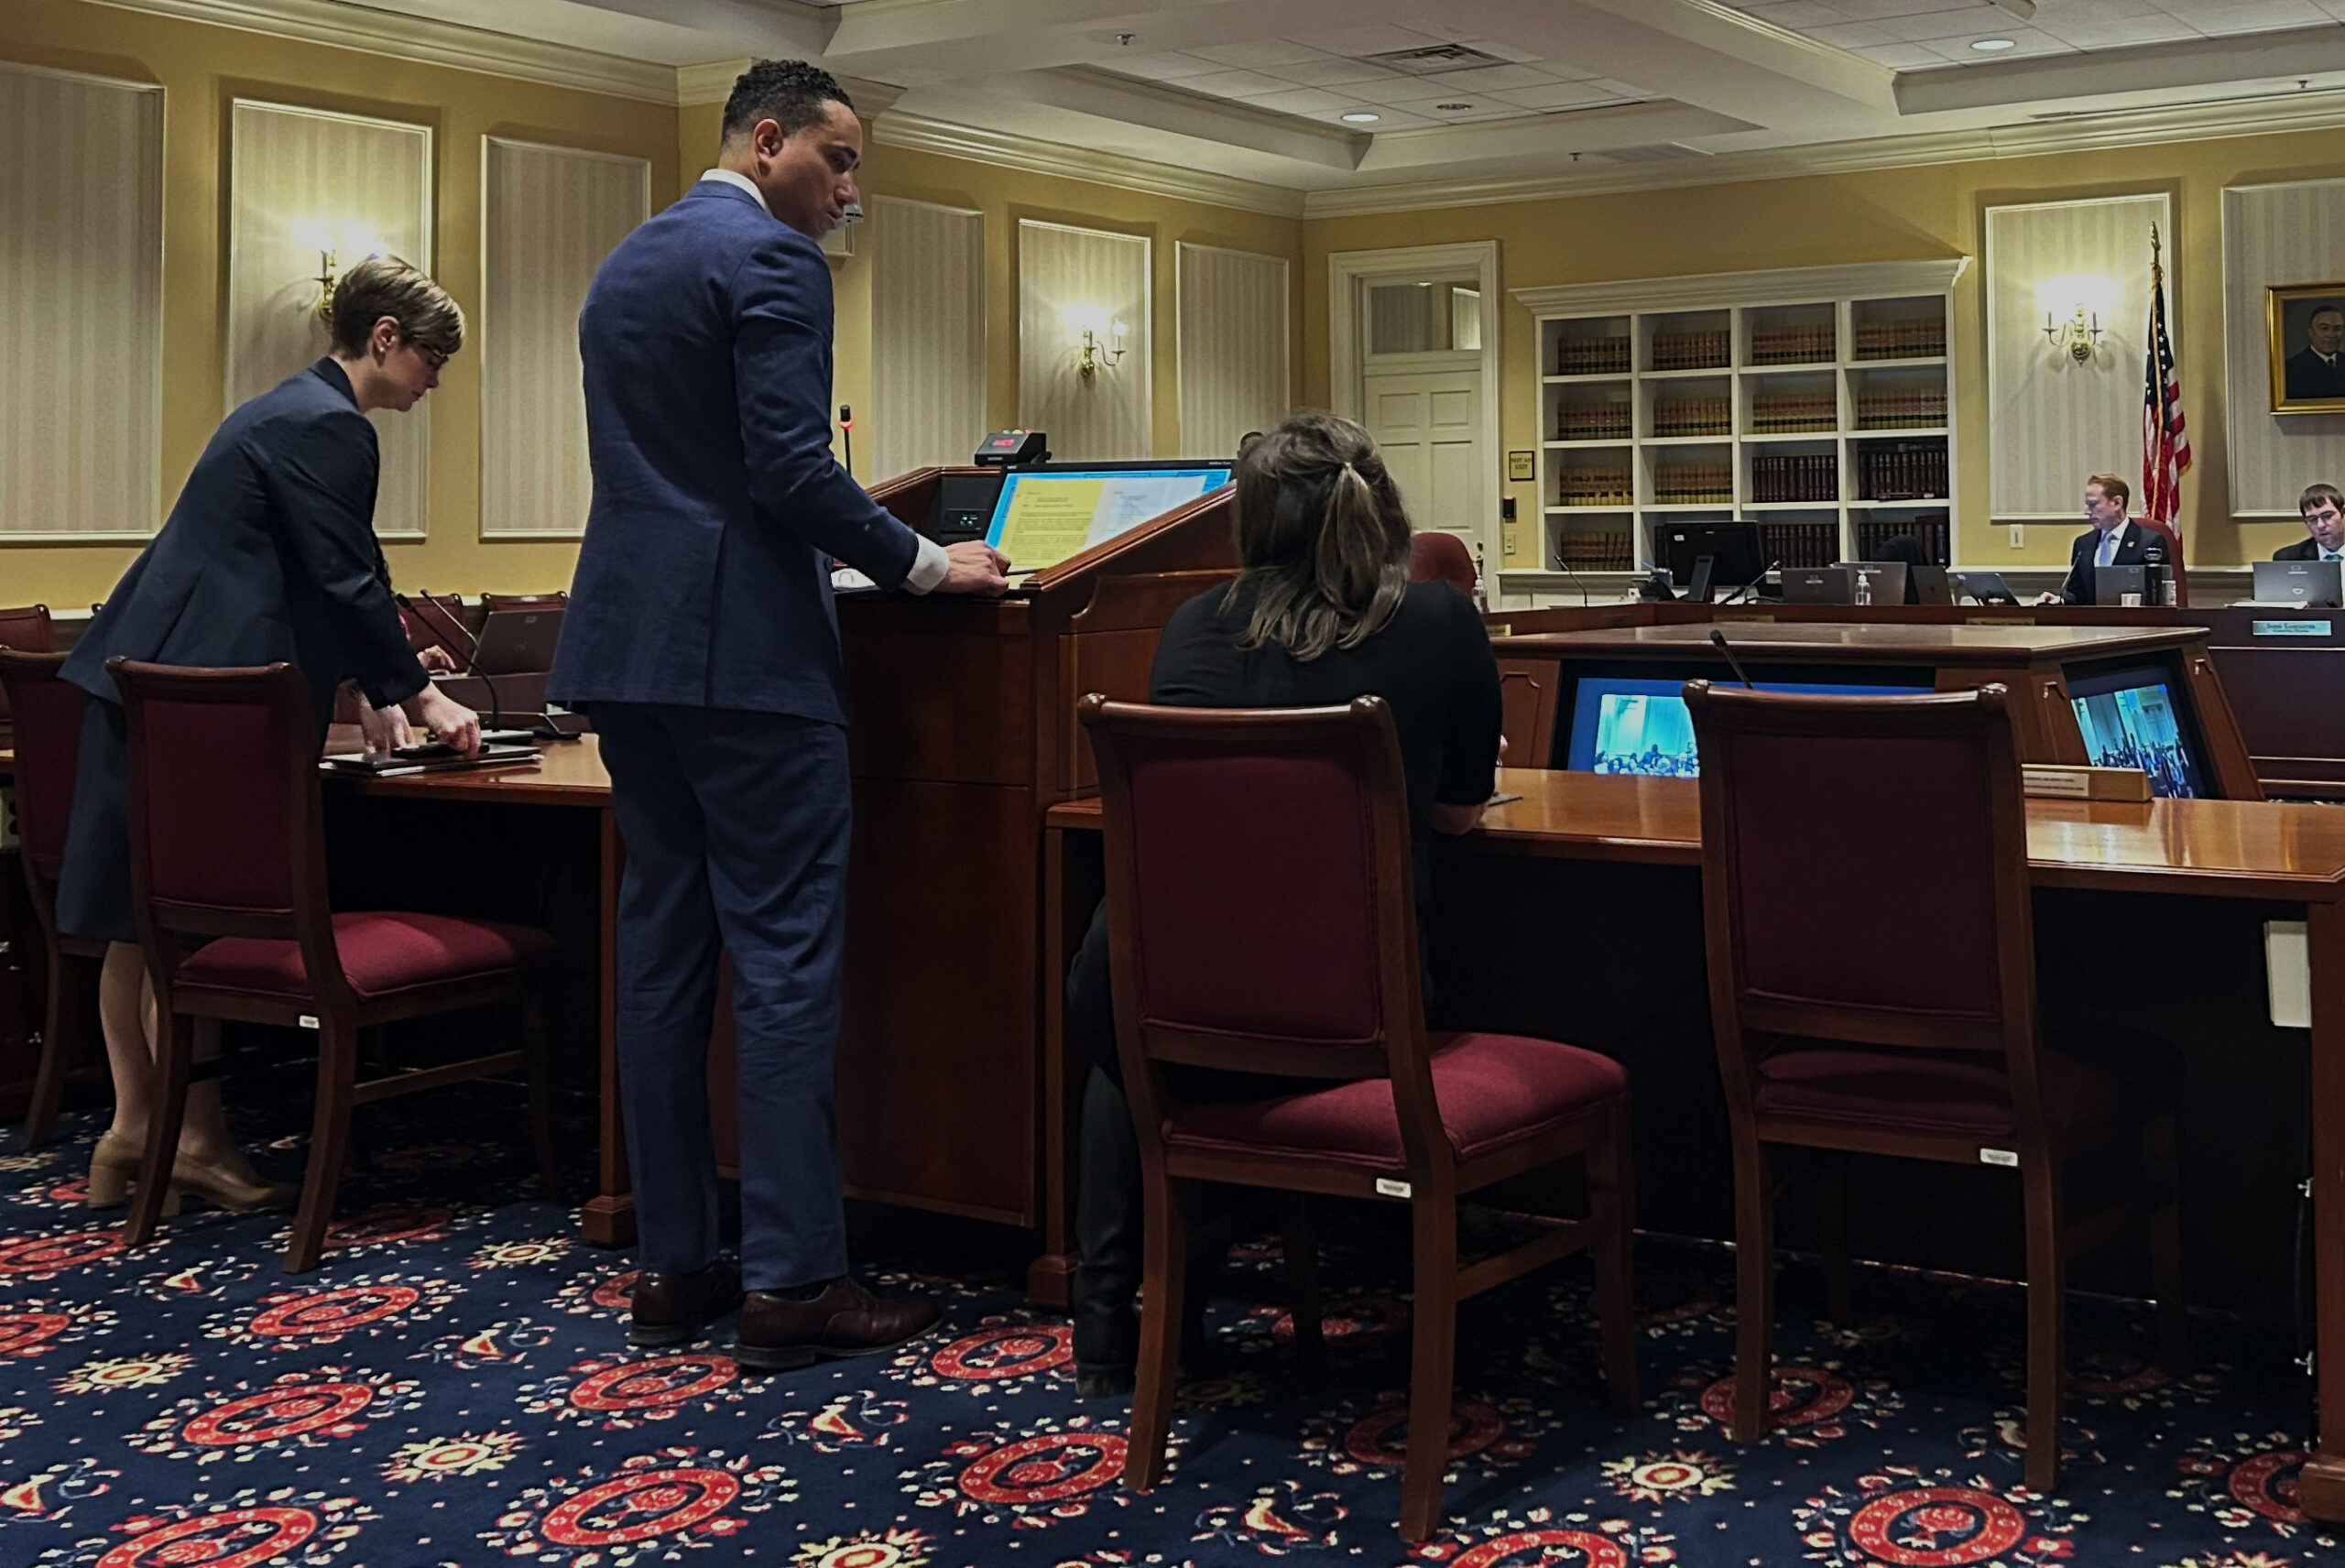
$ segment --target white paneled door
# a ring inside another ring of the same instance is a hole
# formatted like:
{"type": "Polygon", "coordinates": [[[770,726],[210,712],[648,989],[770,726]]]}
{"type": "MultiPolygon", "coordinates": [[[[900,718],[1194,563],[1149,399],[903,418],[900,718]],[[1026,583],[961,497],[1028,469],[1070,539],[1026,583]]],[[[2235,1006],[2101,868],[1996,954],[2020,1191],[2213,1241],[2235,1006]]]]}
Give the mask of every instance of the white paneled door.
{"type": "Polygon", "coordinates": [[[1364,378],[1366,426],[1380,449],[1416,529],[1434,528],[1458,534],[1471,548],[1485,544],[1483,470],[1489,461],[1481,403],[1481,378],[1478,368],[1469,365],[1456,368],[1369,372],[1364,378]]]}

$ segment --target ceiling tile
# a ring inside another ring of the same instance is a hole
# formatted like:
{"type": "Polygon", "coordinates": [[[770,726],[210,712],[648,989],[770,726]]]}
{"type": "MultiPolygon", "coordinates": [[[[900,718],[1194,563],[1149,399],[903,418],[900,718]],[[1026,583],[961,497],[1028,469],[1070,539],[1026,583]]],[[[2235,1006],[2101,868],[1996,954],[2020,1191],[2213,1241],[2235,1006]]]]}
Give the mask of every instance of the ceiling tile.
{"type": "Polygon", "coordinates": [[[1785,4],[1756,4],[1739,7],[1752,16],[1779,27],[1794,30],[1846,22],[1854,19],[1844,11],[1815,0],[1792,0],[1785,4]]]}
{"type": "Polygon", "coordinates": [[[1964,38],[1932,40],[1924,46],[1938,51],[1948,62],[1964,65],[2033,56],[2078,52],[2069,46],[2038,29],[2019,27],[2006,29],[1993,36],[2011,38],[2014,47],[2008,50],[1987,52],[1971,49],[1964,38]]]}
{"type": "Polygon", "coordinates": [[[2038,11],[2038,29],[2080,49],[2104,49],[2178,41],[2203,36],[2187,24],[2167,15],[2093,20],[2071,18],[2065,12],[2056,16],[2038,11]]]}
{"type": "Polygon", "coordinates": [[[1338,112],[1364,107],[1361,101],[1316,89],[1298,88],[1284,92],[1246,98],[1245,102],[1251,107],[1297,114],[1314,114],[1323,112],[1338,112]]]}
{"type": "Polygon", "coordinates": [[[1901,40],[1885,32],[1877,25],[1867,23],[1846,23],[1808,29],[1807,36],[1816,40],[1832,47],[1851,49],[1862,47],[1893,43],[1901,40]]]}
{"type": "Polygon", "coordinates": [[[1293,40],[1327,52],[1354,58],[1380,53],[1429,47],[1443,40],[1434,36],[1391,25],[1374,25],[1325,32],[1295,35],[1293,40]]]}
{"type": "Polygon", "coordinates": [[[1555,79],[1532,67],[1518,64],[1506,64],[1441,72],[1418,77],[1417,81],[1430,89],[1444,92],[1504,91],[1511,88],[1542,85],[1555,79]]]}
{"type": "Polygon", "coordinates": [[[1231,67],[1250,69],[1325,59],[1325,52],[1306,45],[1278,38],[1193,48],[1186,52],[1231,67]]]}
{"type": "Polygon", "coordinates": [[[1925,70],[1944,67],[1949,62],[1927,45],[1912,43],[1892,44],[1864,46],[1853,51],[1877,64],[1897,71],[1925,70]]]}
{"type": "Polygon", "coordinates": [[[1244,97],[1289,91],[1292,85],[1273,77],[1246,71],[1224,71],[1210,74],[1182,79],[1178,83],[1183,89],[1224,97],[1244,97]]]}
{"type": "Polygon", "coordinates": [[[1584,107],[1620,101],[1618,94],[1589,82],[1558,82],[1510,90],[1493,96],[1521,107],[1543,111],[1584,107]]]}
{"type": "Polygon", "coordinates": [[[1312,60],[1261,67],[1263,72],[1297,85],[1319,87],[1336,87],[1358,82],[1408,80],[1400,73],[1356,60],[1321,54],[1312,60]]]}
{"type": "Polygon", "coordinates": [[[1119,57],[1103,63],[1103,68],[1115,72],[1148,80],[1168,81],[1216,72],[1227,68],[1194,56],[1175,52],[1127,58],[1119,57]]]}
{"type": "Polygon", "coordinates": [[[1440,123],[1452,124],[1475,123],[1499,119],[1526,117],[1537,113],[1494,98],[1442,97],[1437,99],[1424,99],[1395,106],[1440,123]],[[1442,103],[1466,103],[1471,106],[1464,110],[1448,110],[1441,108],[1442,103]]]}
{"type": "Polygon", "coordinates": [[[1541,57],[1534,52],[1520,49],[1500,41],[1480,38],[1462,38],[1456,40],[1466,47],[1507,61],[1521,63],[1531,63],[1539,60],[1541,57]]]}
{"type": "Polygon", "coordinates": [[[2010,37],[2022,27],[2016,18],[1998,7],[1986,5],[1967,5],[1929,14],[1884,18],[1869,25],[1884,33],[1892,41],[1927,42],[1947,39],[1968,40],[1978,38],[2010,37]]]}

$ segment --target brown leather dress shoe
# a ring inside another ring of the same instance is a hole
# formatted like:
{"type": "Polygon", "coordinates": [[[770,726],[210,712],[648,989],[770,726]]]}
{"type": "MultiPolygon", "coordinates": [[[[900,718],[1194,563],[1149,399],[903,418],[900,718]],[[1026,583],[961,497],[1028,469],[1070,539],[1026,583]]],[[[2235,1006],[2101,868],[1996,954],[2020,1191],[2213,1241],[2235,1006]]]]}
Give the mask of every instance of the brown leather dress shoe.
{"type": "Polygon", "coordinates": [[[833,1281],[819,1297],[802,1301],[772,1292],[750,1291],[743,1298],[734,1359],[743,1367],[766,1371],[799,1369],[816,1362],[891,1350],[928,1332],[938,1321],[942,1309],[933,1301],[919,1297],[880,1298],[849,1278],[833,1281]]]}
{"type": "Polygon", "coordinates": [[[663,1347],[688,1343],[698,1335],[708,1323],[732,1311],[743,1299],[738,1265],[721,1259],[698,1270],[671,1272],[646,1271],[639,1274],[633,1288],[628,1343],[640,1348],[663,1347]]]}

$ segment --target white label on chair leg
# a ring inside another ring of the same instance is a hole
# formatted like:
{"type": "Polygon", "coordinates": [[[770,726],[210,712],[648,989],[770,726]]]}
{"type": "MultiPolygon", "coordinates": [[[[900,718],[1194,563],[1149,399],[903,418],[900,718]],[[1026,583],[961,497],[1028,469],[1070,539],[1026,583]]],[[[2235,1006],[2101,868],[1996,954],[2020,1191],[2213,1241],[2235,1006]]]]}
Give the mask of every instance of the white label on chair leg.
{"type": "Polygon", "coordinates": [[[298,1027],[310,1029],[317,1029],[321,1027],[319,1018],[312,1015],[300,1015],[298,1019],[298,1027]]]}
{"type": "Polygon", "coordinates": [[[1987,1148],[1980,1148],[1980,1158],[1982,1163],[2003,1167],[2015,1168],[2020,1165],[2019,1155],[2014,1151],[1987,1148]]]}
{"type": "Polygon", "coordinates": [[[1412,1198],[1412,1187],[1408,1181],[1380,1178],[1375,1181],[1375,1190],[1379,1195],[1402,1199],[1412,1198]]]}

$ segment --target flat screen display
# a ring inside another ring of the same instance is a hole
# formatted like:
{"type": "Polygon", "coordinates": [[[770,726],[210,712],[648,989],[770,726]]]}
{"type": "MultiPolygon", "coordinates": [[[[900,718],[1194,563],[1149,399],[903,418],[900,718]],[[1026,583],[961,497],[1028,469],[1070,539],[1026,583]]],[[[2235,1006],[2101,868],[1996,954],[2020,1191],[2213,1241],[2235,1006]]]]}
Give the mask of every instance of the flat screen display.
{"type": "Polygon", "coordinates": [[[986,537],[987,542],[1009,556],[1016,573],[1045,570],[1229,482],[1228,466],[1200,466],[1182,468],[1075,469],[1012,470],[1002,485],[986,537]]]}
{"type": "Polygon", "coordinates": [[[2141,769],[2148,775],[2152,794],[2163,798],[2196,798],[2207,793],[2195,734],[2173,691],[2174,672],[2161,664],[2078,675],[2071,671],[2067,684],[2089,757],[2094,766],[2141,769]]]}
{"type": "MultiPolygon", "coordinates": [[[[1689,710],[1680,695],[1685,678],[1640,678],[1585,674],[1578,680],[1565,768],[1573,770],[1665,777],[1697,778],[1698,759],[1689,710]]],[[[1849,684],[1756,681],[1756,690],[1807,695],[1927,695],[1933,688],[1909,685],[1849,684]]]]}

